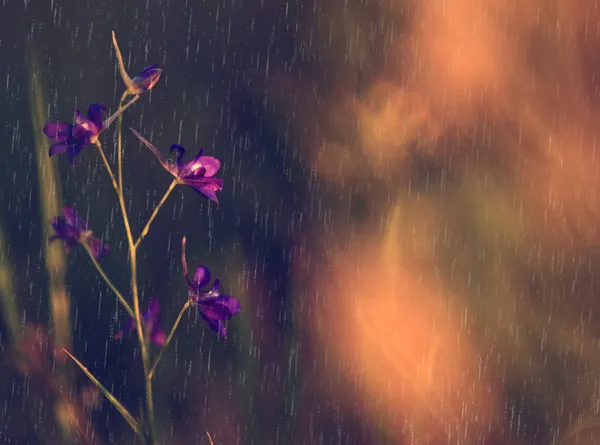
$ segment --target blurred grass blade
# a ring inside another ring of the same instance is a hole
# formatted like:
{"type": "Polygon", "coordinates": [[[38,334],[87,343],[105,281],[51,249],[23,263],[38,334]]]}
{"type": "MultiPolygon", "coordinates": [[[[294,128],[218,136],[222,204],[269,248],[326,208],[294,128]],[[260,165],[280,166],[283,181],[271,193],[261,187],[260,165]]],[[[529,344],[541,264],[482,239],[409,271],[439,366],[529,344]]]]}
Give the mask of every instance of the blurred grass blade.
{"type": "Polygon", "coordinates": [[[105,396],[110,402],[119,412],[138,436],[143,438],[143,435],[138,423],[122,404],[89,372],[87,368],[72,355],[68,351],[64,350],[64,351],[80,368],[96,386],[105,396]]]}
{"type": "Polygon", "coordinates": [[[0,297],[3,317],[5,325],[8,330],[10,337],[10,341],[14,343],[19,338],[21,331],[19,317],[19,313],[14,292],[13,280],[12,276],[14,269],[9,257],[8,248],[6,241],[5,232],[2,221],[0,219],[0,297]]]}
{"type": "Polygon", "coordinates": [[[214,445],[214,443],[209,433],[207,431],[206,433],[207,435],[211,445],[214,445]]]}
{"type": "Polygon", "coordinates": [[[49,141],[42,131],[45,124],[47,104],[45,97],[37,54],[31,44],[29,48],[29,100],[35,141],[41,215],[42,219],[44,252],[46,268],[49,279],[49,299],[53,337],[53,343],[57,352],[67,349],[71,349],[70,301],[65,287],[66,259],[63,246],[59,243],[47,243],[46,241],[51,234],[50,218],[59,215],[62,199],[62,195],[56,161],[48,156],[49,141]]]}

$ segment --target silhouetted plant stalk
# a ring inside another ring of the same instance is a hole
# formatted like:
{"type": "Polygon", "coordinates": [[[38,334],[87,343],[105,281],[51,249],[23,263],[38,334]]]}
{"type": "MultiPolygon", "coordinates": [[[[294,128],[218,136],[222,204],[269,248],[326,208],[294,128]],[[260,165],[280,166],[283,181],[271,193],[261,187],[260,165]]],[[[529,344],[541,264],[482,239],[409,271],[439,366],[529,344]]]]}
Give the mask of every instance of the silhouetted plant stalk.
{"type": "MultiPolygon", "coordinates": [[[[48,122],[42,131],[56,142],[49,148],[49,156],[65,153],[70,163],[74,165],[76,157],[89,145],[95,145],[106,168],[117,196],[126,234],[130,267],[130,288],[132,305],[116,287],[104,271],[99,261],[110,253],[110,248],[104,241],[95,237],[87,222],[71,207],[63,207],[63,216],[52,217],[50,221],[55,233],[49,240],[61,239],[67,251],[79,244],[85,249],[97,271],[116,296],[117,300],[133,319],[113,337],[120,338],[129,331],[135,330],[139,341],[143,365],[145,392],[145,410],[140,419],[136,419],[116,397],[110,393],[85,365],[65,348],[64,352],[71,358],[118,411],[137,435],[147,444],[152,445],[157,442],[152,380],[165,350],[169,345],[184,314],[192,306],[196,307],[211,329],[224,339],[226,335],[226,322],[242,309],[239,300],[220,293],[220,280],[215,280],[210,288],[205,288],[210,281],[210,270],[200,264],[191,278],[188,274],[185,252],[186,238],[182,240],[181,258],[183,275],[188,289],[188,296],[168,336],[159,326],[159,302],[157,297],[152,297],[144,314],[141,310],[137,268],[137,249],[149,231],[156,216],[177,184],[188,185],[211,200],[218,204],[216,193],[222,189],[223,181],[214,177],[220,167],[220,160],[209,156],[203,156],[203,149],[191,160],[184,163],[185,148],[176,144],[171,145],[170,152],[177,151],[176,162],[167,161],[156,147],[136,131],[132,130],[139,140],[150,149],[164,169],[175,178],[157,205],[138,237],[134,236],[125,204],[122,168],[122,113],[136,102],[142,94],[155,87],[163,72],[155,65],[149,66],[132,79],[126,72],[114,32],[112,38],[122,79],[126,87],[116,112],[105,120],[107,108],[101,104],[89,105],[86,118],[75,108],[74,123],[60,122],[48,122]],[[117,175],[115,175],[99,140],[99,135],[117,119],[117,175]],[[158,352],[153,354],[152,345],[159,346],[158,352]]],[[[208,438],[212,445],[212,439],[207,432],[208,438]]]]}
{"type": "MultiPolygon", "coordinates": [[[[48,296],[52,337],[52,363],[46,358],[37,373],[33,376],[41,393],[49,394],[53,409],[54,419],[58,427],[62,440],[75,443],[84,438],[86,443],[93,443],[87,438],[82,426],[84,422],[76,399],[68,397],[72,383],[72,376],[65,364],[65,356],[62,349],[71,349],[71,329],[70,312],[71,304],[66,288],[66,255],[59,245],[48,244],[43,248],[48,284],[48,296]]],[[[44,125],[47,104],[36,52],[32,44],[28,47],[29,57],[29,104],[36,145],[46,149],[36,151],[36,158],[39,196],[39,204],[42,220],[46,221],[59,211],[62,194],[56,162],[44,155],[49,147],[40,130],[44,125]]],[[[47,238],[50,234],[51,228],[44,224],[43,235],[47,238]]],[[[22,352],[23,341],[13,345],[22,352]]],[[[36,397],[47,397],[40,394],[36,397]]]]}

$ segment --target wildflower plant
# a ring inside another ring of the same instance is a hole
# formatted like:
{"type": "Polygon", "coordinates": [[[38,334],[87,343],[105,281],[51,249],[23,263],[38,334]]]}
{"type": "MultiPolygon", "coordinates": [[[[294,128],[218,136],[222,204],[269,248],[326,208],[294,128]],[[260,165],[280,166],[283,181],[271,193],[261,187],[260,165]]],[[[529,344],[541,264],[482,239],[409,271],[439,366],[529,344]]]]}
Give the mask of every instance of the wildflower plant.
{"type": "Polygon", "coordinates": [[[226,322],[242,310],[240,303],[236,298],[220,293],[220,280],[215,280],[209,289],[204,289],[210,281],[210,270],[202,265],[197,266],[194,276],[189,278],[185,254],[186,239],[183,237],[181,257],[183,275],[188,291],[187,298],[168,336],[159,325],[159,297],[152,297],[148,303],[146,312],[142,313],[137,274],[137,248],[148,232],[158,212],[177,184],[189,185],[204,196],[218,204],[216,193],[222,189],[223,181],[214,177],[221,165],[219,160],[210,156],[203,156],[202,148],[197,156],[187,162],[181,161],[186,151],[181,145],[173,144],[170,150],[178,152],[175,164],[166,161],[155,146],[136,131],[132,130],[139,140],[150,149],[164,169],[175,178],[136,239],[133,234],[124,200],[122,165],[122,114],[139,99],[140,95],[153,89],[161,79],[162,71],[157,65],[149,66],[132,78],[127,74],[114,32],[112,37],[121,76],[126,89],[122,96],[116,112],[106,119],[107,109],[103,104],[93,104],[89,106],[86,118],[75,108],[74,123],[62,122],[48,122],[43,129],[44,133],[55,142],[50,149],[49,156],[65,152],[69,162],[72,166],[77,155],[88,145],[95,145],[109,175],[118,199],[126,233],[131,277],[130,295],[121,293],[105,273],[100,263],[110,252],[108,245],[94,236],[87,223],[72,207],[63,207],[63,217],[57,216],[49,221],[55,233],[48,241],[63,240],[67,252],[78,244],[87,252],[93,264],[131,319],[113,338],[118,339],[131,332],[135,332],[140,345],[145,385],[145,408],[140,420],[134,417],[72,353],[65,351],[115,407],[143,442],[152,445],[157,442],[153,397],[153,376],[165,350],[169,345],[183,316],[190,307],[195,307],[210,328],[223,340],[226,336],[226,322]],[[116,177],[104,153],[99,136],[116,119],[117,121],[117,173],[116,177]]]}

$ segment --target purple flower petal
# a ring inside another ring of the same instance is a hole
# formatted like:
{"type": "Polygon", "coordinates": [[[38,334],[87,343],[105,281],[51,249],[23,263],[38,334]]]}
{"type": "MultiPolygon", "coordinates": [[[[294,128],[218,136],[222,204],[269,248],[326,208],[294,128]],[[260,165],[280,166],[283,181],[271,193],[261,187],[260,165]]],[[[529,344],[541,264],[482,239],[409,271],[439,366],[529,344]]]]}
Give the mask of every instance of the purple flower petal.
{"type": "Polygon", "coordinates": [[[63,218],[59,217],[54,217],[49,221],[56,233],[56,234],[48,237],[48,242],[52,242],[59,239],[64,241],[66,251],[69,252],[73,246],[77,244],[77,241],[79,234],[74,228],[66,224],[66,222],[63,218]]]}
{"type": "Polygon", "coordinates": [[[177,151],[177,158],[175,164],[168,163],[159,152],[157,148],[139,134],[136,130],[131,129],[134,133],[155,155],[159,160],[165,169],[181,182],[186,184],[192,187],[205,196],[218,204],[216,192],[222,190],[223,181],[213,176],[218,170],[221,164],[219,160],[213,157],[207,156],[202,156],[203,148],[193,160],[183,163],[182,159],[185,154],[185,147],[174,143],[170,148],[171,152],[177,151]]]}
{"type": "Polygon", "coordinates": [[[83,125],[76,125],[73,130],[73,134],[69,141],[75,144],[76,143],[80,145],[84,146],[89,144],[93,136],[97,136],[95,124],[91,121],[85,120],[83,125]]]}
{"type": "Polygon", "coordinates": [[[72,110],[74,110],[74,121],[76,125],[80,125],[88,120],[82,115],[77,107],[76,107],[72,110]]]}
{"type": "Polygon", "coordinates": [[[218,200],[215,192],[222,190],[223,181],[220,179],[212,177],[204,177],[206,178],[192,179],[184,180],[185,183],[216,203],[218,204],[218,200]]]}
{"type": "Polygon", "coordinates": [[[199,159],[193,161],[185,163],[180,165],[178,175],[184,180],[194,179],[198,178],[203,178],[206,172],[206,168],[202,164],[199,159]]]}
{"type": "Polygon", "coordinates": [[[157,64],[151,64],[146,67],[138,76],[144,78],[146,78],[151,77],[152,73],[158,70],[158,71],[162,71],[163,70],[159,69],[157,64]]]}
{"type": "Polygon", "coordinates": [[[107,113],[107,108],[102,104],[91,104],[88,109],[88,118],[98,129],[102,129],[103,120],[107,113]]]}
{"type": "Polygon", "coordinates": [[[135,324],[135,319],[131,319],[125,326],[122,330],[113,335],[114,340],[115,339],[119,339],[121,338],[135,328],[136,322],[135,324]]]}
{"type": "Polygon", "coordinates": [[[206,286],[210,280],[210,270],[202,265],[198,265],[194,277],[193,283],[196,289],[197,290],[206,286]]]}
{"type": "Polygon", "coordinates": [[[106,112],[106,107],[101,104],[91,104],[88,109],[88,119],[81,114],[78,108],[74,108],[74,119],[75,125],[62,122],[53,122],[46,124],[43,130],[47,136],[57,141],[49,150],[49,155],[52,156],[58,153],[66,153],[70,164],[73,165],[75,159],[82,150],[88,145],[96,141],[103,128],[102,118],[106,112]]]}
{"type": "Polygon", "coordinates": [[[172,144],[170,148],[170,152],[177,151],[177,157],[176,162],[179,167],[181,167],[182,163],[182,159],[185,154],[186,151],[184,147],[178,144],[172,144]]]}
{"type": "MultiPolygon", "coordinates": [[[[99,126],[93,121],[84,117],[77,108],[74,108],[74,115],[75,127],[73,131],[73,137],[75,141],[83,146],[82,148],[90,143],[92,139],[93,139],[99,135],[101,131],[101,127],[99,126]]],[[[93,105],[88,108],[92,109],[93,105]]]]}
{"type": "Polygon", "coordinates": [[[154,330],[153,330],[150,337],[152,342],[157,345],[161,347],[165,345],[166,341],[166,336],[165,332],[161,329],[156,329],[154,330]]]}
{"type": "Polygon", "coordinates": [[[151,321],[156,319],[158,317],[160,308],[159,302],[157,298],[153,297],[150,301],[146,314],[144,315],[144,319],[147,321],[151,321]]]}
{"type": "Polygon", "coordinates": [[[72,144],[67,144],[62,142],[58,142],[58,143],[52,145],[49,150],[49,156],[51,157],[56,154],[63,153],[67,152],[68,150],[73,149],[74,145],[72,144]]]}
{"type": "Polygon", "coordinates": [[[216,158],[209,156],[201,156],[200,161],[205,170],[204,177],[210,177],[214,176],[221,166],[221,162],[216,158]]]}
{"type": "Polygon", "coordinates": [[[179,156],[177,164],[179,168],[178,174],[183,180],[188,179],[194,179],[202,177],[209,177],[214,175],[220,166],[220,162],[215,158],[208,156],[203,156],[203,148],[201,148],[198,154],[192,160],[185,163],[181,163],[181,156],[179,156]]]}
{"type": "Polygon", "coordinates": [[[224,339],[226,338],[226,327],[224,323],[220,320],[210,318],[205,315],[201,312],[200,313],[202,317],[206,322],[211,330],[215,331],[218,335],[219,338],[224,339]]]}
{"type": "Polygon", "coordinates": [[[216,190],[208,188],[196,188],[196,190],[200,192],[203,195],[217,204],[219,204],[219,202],[215,192],[221,189],[216,190]]]}
{"type": "Polygon", "coordinates": [[[140,94],[143,92],[151,90],[158,82],[160,79],[162,74],[162,70],[158,68],[158,65],[149,65],[139,74],[132,79],[132,86],[130,87],[132,94],[140,94]]]}
{"type": "MultiPolygon", "coordinates": [[[[142,315],[142,320],[145,331],[147,335],[149,330],[150,340],[159,346],[163,346],[166,342],[166,336],[164,331],[158,326],[159,322],[159,303],[157,298],[153,297],[150,301],[146,313],[142,315]]],[[[136,328],[136,323],[135,319],[131,319],[127,325],[118,333],[113,336],[116,339],[120,338],[125,334],[136,328]]]]}
{"type": "Polygon", "coordinates": [[[88,246],[93,256],[99,259],[108,254],[110,251],[109,247],[100,240],[92,236],[92,232],[88,229],[88,225],[85,219],[81,218],[72,207],[63,207],[64,218],[60,217],[55,217],[51,218],[50,223],[56,234],[49,237],[49,242],[59,239],[64,240],[67,251],[73,246],[81,242],[85,242],[88,246]]]}
{"type": "Polygon", "coordinates": [[[67,223],[74,228],[79,231],[84,231],[88,230],[88,225],[87,221],[83,218],[79,216],[73,207],[63,207],[62,211],[65,217],[67,223]]]}
{"type": "Polygon", "coordinates": [[[100,259],[110,253],[110,249],[108,245],[104,243],[99,239],[90,235],[87,240],[88,247],[89,247],[92,254],[96,259],[100,259]]]}
{"type": "Polygon", "coordinates": [[[224,295],[214,298],[201,298],[198,303],[199,308],[204,315],[212,319],[224,320],[228,320],[241,311],[241,303],[236,299],[229,296],[224,295]]]}
{"type": "Polygon", "coordinates": [[[75,159],[79,154],[85,147],[85,145],[72,145],[67,147],[67,155],[68,161],[71,166],[75,165],[74,164],[75,159]]]}
{"type": "Polygon", "coordinates": [[[60,217],[53,217],[50,221],[51,226],[52,226],[56,233],[53,239],[61,239],[65,241],[74,241],[76,242],[80,235],[80,232],[74,227],[68,224],[64,218],[60,217]]]}
{"type": "Polygon", "coordinates": [[[44,125],[43,131],[48,137],[58,142],[63,142],[67,140],[71,136],[73,132],[73,125],[68,123],[60,122],[51,122],[44,125]]]}
{"type": "Polygon", "coordinates": [[[206,291],[201,289],[210,281],[210,272],[208,268],[200,265],[196,268],[193,281],[189,279],[185,254],[186,240],[184,236],[182,240],[182,262],[183,270],[189,292],[189,300],[191,304],[197,307],[202,317],[213,331],[217,332],[220,338],[225,338],[226,334],[226,327],[223,322],[231,319],[233,315],[238,314],[241,310],[241,304],[237,299],[230,296],[220,294],[220,280],[216,279],[213,284],[210,290],[206,291]]]}
{"type": "Polygon", "coordinates": [[[220,296],[220,287],[221,281],[218,279],[216,279],[213,284],[208,294],[211,297],[216,297],[220,296]]]}

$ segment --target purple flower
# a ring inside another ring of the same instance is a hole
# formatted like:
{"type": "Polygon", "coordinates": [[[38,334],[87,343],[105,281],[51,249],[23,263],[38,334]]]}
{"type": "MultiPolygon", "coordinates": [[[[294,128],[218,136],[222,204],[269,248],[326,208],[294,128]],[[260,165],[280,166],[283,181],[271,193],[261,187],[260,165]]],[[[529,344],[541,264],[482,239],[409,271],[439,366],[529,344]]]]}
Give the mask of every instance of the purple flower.
{"type": "Polygon", "coordinates": [[[130,94],[140,94],[153,88],[158,82],[162,74],[162,69],[158,68],[157,64],[147,66],[140,74],[139,74],[132,79],[132,84],[128,89],[130,92],[130,94]]]}
{"type": "Polygon", "coordinates": [[[202,317],[213,331],[217,332],[220,338],[224,339],[226,336],[226,327],[224,321],[229,320],[236,314],[241,311],[241,304],[237,299],[220,293],[220,280],[216,279],[209,290],[204,289],[210,280],[210,273],[209,269],[201,265],[197,266],[193,279],[189,279],[185,254],[186,238],[184,237],[182,241],[182,261],[183,271],[188,289],[188,293],[191,304],[198,308],[202,317]]]}
{"type": "Polygon", "coordinates": [[[56,234],[49,237],[49,243],[59,238],[65,242],[65,249],[69,252],[73,246],[79,243],[86,243],[95,258],[99,259],[107,255],[110,251],[109,246],[105,244],[100,240],[92,235],[92,231],[88,229],[88,224],[84,219],[80,217],[74,209],[70,207],[64,207],[62,210],[65,218],[59,217],[55,217],[51,218],[50,222],[56,234]]]}
{"type": "MultiPolygon", "coordinates": [[[[150,340],[157,345],[163,347],[166,341],[166,336],[164,331],[159,326],[159,303],[157,298],[153,297],[150,302],[146,313],[142,316],[142,320],[145,334],[150,336],[150,340]]],[[[136,326],[136,319],[131,319],[129,323],[119,332],[112,337],[118,339],[135,328],[136,326]]]]}
{"type": "Polygon", "coordinates": [[[113,43],[116,53],[119,65],[120,73],[122,79],[127,89],[126,93],[133,95],[138,95],[153,88],[158,82],[162,74],[162,70],[156,65],[149,65],[139,74],[132,79],[129,76],[125,70],[121,53],[117,43],[114,31],[112,33],[113,43]]]}
{"type": "Polygon", "coordinates": [[[223,180],[213,177],[219,169],[221,164],[219,160],[213,157],[207,156],[203,156],[203,149],[201,149],[195,158],[187,162],[181,162],[185,152],[184,147],[176,144],[171,145],[170,152],[177,151],[177,158],[175,163],[169,162],[162,156],[156,147],[143,137],[136,130],[130,129],[154,154],[158,159],[162,166],[177,179],[180,184],[185,184],[190,186],[211,200],[218,204],[218,200],[216,196],[216,192],[222,190],[223,180]]]}
{"type": "Polygon", "coordinates": [[[81,114],[77,108],[74,108],[74,124],[63,122],[51,122],[46,124],[43,129],[44,133],[50,138],[57,142],[49,148],[49,157],[59,153],[67,153],[69,163],[73,165],[75,157],[88,145],[96,143],[101,132],[109,126],[119,114],[120,114],[134,102],[134,99],[115,112],[112,116],[105,120],[103,120],[106,115],[107,110],[105,106],[101,104],[93,104],[89,106],[87,113],[88,117],[86,118],[81,114]]]}

